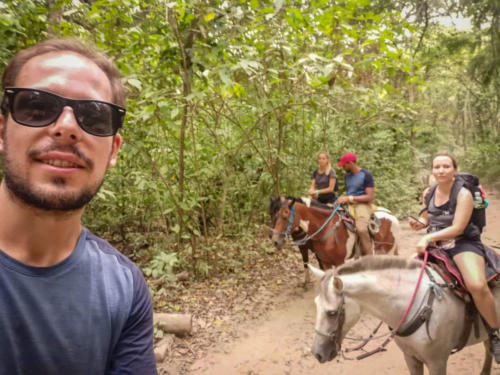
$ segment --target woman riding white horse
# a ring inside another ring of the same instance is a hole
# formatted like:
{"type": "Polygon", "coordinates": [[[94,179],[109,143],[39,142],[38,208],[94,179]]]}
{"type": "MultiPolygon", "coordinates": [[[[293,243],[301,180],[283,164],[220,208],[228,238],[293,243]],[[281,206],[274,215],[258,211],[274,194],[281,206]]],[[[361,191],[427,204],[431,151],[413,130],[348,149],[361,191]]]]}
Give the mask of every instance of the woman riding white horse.
{"type": "MultiPolygon", "coordinates": [[[[413,304],[410,303],[422,271],[422,261],[384,255],[363,257],[326,272],[310,267],[316,276],[321,278],[319,293],[315,300],[316,312],[315,334],[312,349],[314,356],[322,363],[333,360],[340,351],[343,341],[350,330],[359,320],[362,313],[367,313],[383,321],[397,333],[407,331],[420,316],[419,312],[428,303],[430,295],[434,295],[428,319],[411,334],[406,336],[395,335],[394,340],[402,352],[411,375],[423,375],[424,365],[429,369],[429,375],[446,375],[447,361],[452,351],[464,344],[469,345],[481,342],[485,342],[485,360],[480,375],[489,375],[491,371],[492,357],[487,348],[488,335],[484,325],[480,323],[478,335],[466,324],[465,317],[467,313],[466,304],[447,288],[442,287],[444,281],[437,272],[431,269],[424,273],[413,304]]],[[[500,300],[500,287],[494,290],[496,299],[500,300]]]]}
{"type": "Polygon", "coordinates": [[[465,285],[470,293],[479,312],[484,320],[490,328],[489,333],[492,353],[497,363],[500,363],[500,338],[499,325],[493,296],[488,286],[485,274],[485,250],[480,238],[480,231],[471,220],[473,209],[473,200],[471,192],[463,186],[458,191],[456,198],[452,195],[454,185],[460,183],[454,178],[457,172],[457,163],[454,157],[447,153],[439,153],[432,159],[432,174],[437,184],[436,189],[428,189],[431,196],[424,200],[425,209],[420,216],[420,222],[411,220],[410,225],[413,229],[418,230],[428,226],[428,233],[422,237],[417,246],[417,252],[423,254],[429,244],[436,243],[441,247],[445,247],[461,272],[465,285]],[[456,204],[452,204],[451,199],[456,199],[456,204]],[[454,205],[456,212],[451,212],[454,205]]]}

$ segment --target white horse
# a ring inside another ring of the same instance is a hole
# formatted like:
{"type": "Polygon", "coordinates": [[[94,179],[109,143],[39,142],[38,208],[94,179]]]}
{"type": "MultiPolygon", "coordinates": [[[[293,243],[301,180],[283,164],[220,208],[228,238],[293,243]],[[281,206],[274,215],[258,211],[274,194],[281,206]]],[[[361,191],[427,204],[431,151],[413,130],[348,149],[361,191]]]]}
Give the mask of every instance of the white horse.
{"type": "MultiPolygon", "coordinates": [[[[315,327],[315,334],[312,351],[320,363],[331,361],[340,351],[342,341],[348,332],[358,321],[363,311],[381,320],[392,328],[396,328],[408,307],[420,274],[422,262],[417,260],[409,260],[399,257],[379,255],[364,257],[325,272],[311,267],[314,274],[321,279],[319,294],[315,300],[317,312],[315,327]]],[[[449,354],[458,346],[465,323],[466,304],[447,288],[436,287],[443,293],[434,299],[427,332],[426,324],[421,325],[414,333],[406,337],[394,336],[395,341],[403,352],[405,360],[411,375],[423,375],[423,365],[427,366],[430,375],[445,375],[449,354]]],[[[466,346],[481,342],[485,344],[486,353],[481,375],[489,375],[491,371],[492,357],[489,351],[488,334],[480,318],[479,337],[476,337],[472,328],[466,346]]],[[[431,285],[435,285],[424,272],[415,300],[405,321],[409,323],[427,297],[431,285]]],[[[500,289],[496,287],[493,291],[497,307],[499,312],[500,289]]],[[[430,270],[437,284],[443,283],[442,279],[435,271],[430,270]]]]}

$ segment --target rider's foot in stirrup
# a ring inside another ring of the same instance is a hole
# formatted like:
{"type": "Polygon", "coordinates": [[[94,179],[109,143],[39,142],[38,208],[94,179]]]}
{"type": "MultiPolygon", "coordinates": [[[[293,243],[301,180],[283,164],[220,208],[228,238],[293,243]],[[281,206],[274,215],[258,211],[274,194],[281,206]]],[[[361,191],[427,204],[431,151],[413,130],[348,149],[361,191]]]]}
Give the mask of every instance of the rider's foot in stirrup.
{"type": "Polygon", "coordinates": [[[489,338],[490,336],[491,353],[493,356],[497,364],[500,363],[500,331],[499,329],[495,329],[490,331],[489,338]]]}

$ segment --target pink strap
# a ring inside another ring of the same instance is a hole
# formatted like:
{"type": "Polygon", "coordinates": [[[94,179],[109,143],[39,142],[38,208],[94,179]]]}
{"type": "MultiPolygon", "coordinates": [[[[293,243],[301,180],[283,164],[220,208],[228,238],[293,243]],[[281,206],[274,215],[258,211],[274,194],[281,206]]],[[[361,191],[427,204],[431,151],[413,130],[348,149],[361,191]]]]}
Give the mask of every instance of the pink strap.
{"type": "Polygon", "coordinates": [[[400,321],[395,329],[394,328],[393,334],[397,334],[398,331],[401,326],[406,319],[411,308],[415,300],[416,295],[418,291],[422,278],[426,265],[428,257],[428,252],[426,249],[424,256],[423,264],[421,268],[418,280],[409,305],[408,306],[405,312],[400,321]]]}

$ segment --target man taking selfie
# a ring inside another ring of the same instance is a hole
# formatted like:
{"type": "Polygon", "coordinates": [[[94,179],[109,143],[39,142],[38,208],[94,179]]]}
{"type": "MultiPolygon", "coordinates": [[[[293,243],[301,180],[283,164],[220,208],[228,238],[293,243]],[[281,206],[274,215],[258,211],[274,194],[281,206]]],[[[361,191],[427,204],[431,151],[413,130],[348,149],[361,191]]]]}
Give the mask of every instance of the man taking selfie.
{"type": "Polygon", "coordinates": [[[125,97],[117,68],[107,57],[73,40],[50,40],[19,52],[7,66],[3,74],[0,125],[0,149],[3,161],[3,178],[0,184],[0,374],[75,375],[120,374],[157,375],[153,352],[152,303],[142,272],[125,256],[81,225],[81,219],[86,205],[98,191],[108,168],[116,164],[121,138],[117,132],[123,124],[125,97]]]}

